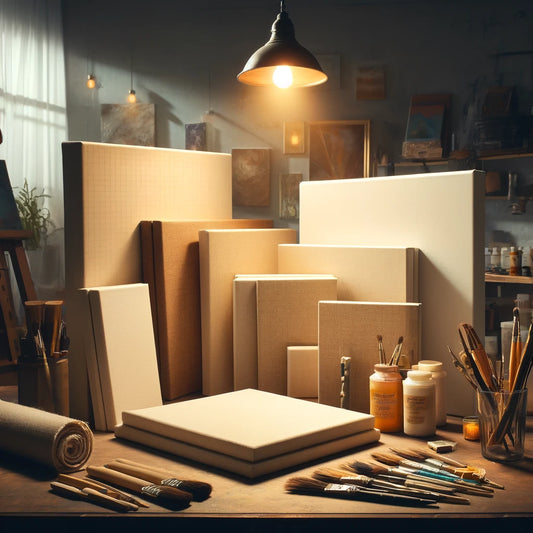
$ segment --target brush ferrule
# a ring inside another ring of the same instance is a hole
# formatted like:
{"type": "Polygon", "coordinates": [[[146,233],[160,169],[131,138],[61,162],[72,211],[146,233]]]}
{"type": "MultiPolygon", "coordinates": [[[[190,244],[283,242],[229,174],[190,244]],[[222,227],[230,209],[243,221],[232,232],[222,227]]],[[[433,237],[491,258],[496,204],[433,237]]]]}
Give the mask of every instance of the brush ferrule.
{"type": "Polygon", "coordinates": [[[183,484],[183,481],[175,478],[169,478],[161,481],[161,485],[170,486],[175,488],[179,488],[179,486],[183,484]]]}
{"type": "Polygon", "coordinates": [[[161,488],[155,485],[150,485],[146,486],[143,486],[140,491],[144,494],[151,495],[149,496],[158,497],[161,493],[161,488]]]}
{"type": "Polygon", "coordinates": [[[347,493],[351,493],[359,491],[358,490],[355,486],[351,485],[342,484],[336,483],[329,483],[324,489],[325,492],[347,493]]]}

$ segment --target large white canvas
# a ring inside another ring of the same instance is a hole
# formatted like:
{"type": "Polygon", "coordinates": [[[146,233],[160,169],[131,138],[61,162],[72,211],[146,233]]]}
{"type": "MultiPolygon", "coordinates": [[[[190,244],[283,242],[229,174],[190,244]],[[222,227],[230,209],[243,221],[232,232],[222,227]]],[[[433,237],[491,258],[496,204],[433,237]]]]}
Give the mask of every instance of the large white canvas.
{"type": "Polygon", "coordinates": [[[441,360],[447,372],[448,384],[448,409],[450,414],[472,414],[474,407],[473,391],[453,366],[446,345],[459,348],[458,324],[463,321],[470,322],[482,336],[484,329],[484,173],[479,170],[365,179],[316,181],[302,182],[300,188],[300,244],[347,244],[365,246],[406,246],[419,248],[419,299],[422,304],[422,358],[441,360]]]}

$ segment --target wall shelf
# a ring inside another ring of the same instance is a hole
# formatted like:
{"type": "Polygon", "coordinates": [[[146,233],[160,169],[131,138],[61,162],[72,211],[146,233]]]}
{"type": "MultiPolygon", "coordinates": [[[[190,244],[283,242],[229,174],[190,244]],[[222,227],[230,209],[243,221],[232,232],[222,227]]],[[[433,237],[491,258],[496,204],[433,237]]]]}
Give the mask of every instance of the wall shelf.
{"type": "Polygon", "coordinates": [[[520,276],[502,275],[497,274],[485,273],[485,281],[489,283],[497,283],[516,284],[533,285],[533,277],[520,276]]]}

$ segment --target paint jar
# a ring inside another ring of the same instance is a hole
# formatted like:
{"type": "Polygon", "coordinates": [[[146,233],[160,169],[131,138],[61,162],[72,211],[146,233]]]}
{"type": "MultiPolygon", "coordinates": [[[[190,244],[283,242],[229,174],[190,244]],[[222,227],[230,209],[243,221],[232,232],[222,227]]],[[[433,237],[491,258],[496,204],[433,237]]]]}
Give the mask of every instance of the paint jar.
{"type": "Polygon", "coordinates": [[[508,247],[502,247],[500,251],[500,265],[502,270],[508,272],[510,268],[510,251],[508,247]]]}
{"type": "Polygon", "coordinates": [[[493,247],[492,249],[491,258],[491,270],[494,271],[498,271],[500,268],[501,264],[500,251],[497,247],[493,247]]]}
{"type": "Polygon", "coordinates": [[[521,267],[520,262],[520,257],[518,251],[515,247],[511,247],[509,255],[509,274],[515,276],[521,275],[520,274],[521,267]]]}
{"type": "Polygon", "coordinates": [[[401,432],[403,427],[402,378],[397,365],[374,364],[374,372],[369,379],[370,403],[370,414],[375,417],[374,427],[383,432],[401,432]]]}
{"type": "Polygon", "coordinates": [[[443,370],[443,366],[442,362],[433,360],[423,360],[418,362],[418,370],[431,372],[431,376],[435,384],[435,402],[436,424],[437,427],[444,426],[447,420],[446,397],[446,381],[447,373],[443,370]]]}
{"type": "Polygon", "coordinates": [[[403,382],[403,420],[404,418],[403,430],[406,435],[423,437],[427,436],[434,435],[436,430],[435,394],[435,384],[430,372],[419,370],[412,370],[407,373],[407,377],[403,382]]]}

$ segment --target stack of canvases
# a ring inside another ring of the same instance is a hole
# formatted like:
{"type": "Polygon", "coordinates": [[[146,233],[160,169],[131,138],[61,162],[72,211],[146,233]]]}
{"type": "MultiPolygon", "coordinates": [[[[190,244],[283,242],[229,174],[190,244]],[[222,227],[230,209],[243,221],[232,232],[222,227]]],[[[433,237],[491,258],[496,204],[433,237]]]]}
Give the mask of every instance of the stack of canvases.
{"type": "MultiPolygon", "coordinates": [[[[220,206],[224,184],[217,192],[207,192],[206,206],[186,218],[205,220],[191,229],[190,237],[181,243],[177,256],[168,251],[170,239],[156,238],[158,224],[162,235],[168,218],[175,224],[187,222],[160,210],[139,208],[129,215],[129,226],[122,236],[128,243],[144,223],[147,237],[129,258],[143,264],[136,274],[149,284],[154,325],[153,352],[121,354],[131,368],[142,357],[152,358],[165,399],[201,391],[190,375],[201,376],[204,397],[162,406],[163,399],[141,393],[149,385],[154,390],[155,379],[147,380],[147,372],[128,381],[127,388],[134,390],[137,401],[114,406],[113,428],[117,435],[250,476],[379,439],[379,432],[373,430],[373,418],[368,414],[368,377],[376,360],[376,332],[392,343],[402,334],[406,352],[413,363],[419,360],[421,307],[417,300],[417,274],[418,254],[415,247],[296,244],[296,231],[265,226],[233,226],[220,206]],[[339,408],[339,357],[352,356],[360,377],[354,382],[348,411],[339,408]],[[198,307],[180,308],[190,287],[198,307]],[[319,403],[292,398],[287,395],[318,397],[319,403]],[[303,392],[301,377],[310,371],[309,387],[303,392]],[[179,338],[175,331],[177,316],[183,322],[179,338]],[[217,432],[215,420],[230,432],[217,432]],[[192,347],[191,351],[176,350],[176,346],[192,347]],[[294,422],[312,420],[311,426],[294,422]],[[197,276],[198,286],[187,281],[197,276]]],[[[81,178],[92,170],[88,155],[95,155],[98,170],[102,171],[100,148],[92,144],[84,154],[81,178]]],[[[120,173],[127,188],[136,183],[135,195],[144,196],[135,177],[138,172],[135,165],[120,173]]],[[[80,207],[82,218],[102,213],[96,202],[86,207],[87,193],[80,207]]],[[[138,280],[109,276],[101,285],[132,284],[138,280]]],[[[217,168],[215,174],[231,185],[230,168],[217,168]]],[[[77,280],[76,290],[92,288],[88,275],[77,280]]],[[[90,247],[84,247],[76,261],[91,261],[90,247]]],[[[150,151],[133,155],[140,158],[158,157],[150,151]]],[[[107,352],[104,365],[120,358],[107,352]]],[[[109,384],[110,389],[126,387],[125,381],[109,384]]],[[[186,157],[182,151],[167,151],[171,157],[186,157]]],[[[91,233],[88,221],[83,219],[85,232],[91,233]]],[[[150,309],[150,298],[145,297],[145,308],[150,309]]],[[[209,158],[224,154],[197,154],[209,158]]],[[[231,198],[226,194],[227,204],[231,210],[231,198]]],[[[131,312],[132,307],[123,306],[123,312],[131,312]]],[[[86,236],[84,245],[94,243],[86,236]]],[[[140,199],[133,205],[147,205],[140,199]]],[[[113,335],[121,328],[115,324],[113,335]]],[[[149,166],[143,160],[144,173],[149,166]]],[[[119,261],[125,261],[122,249],[119,261]]]]}

